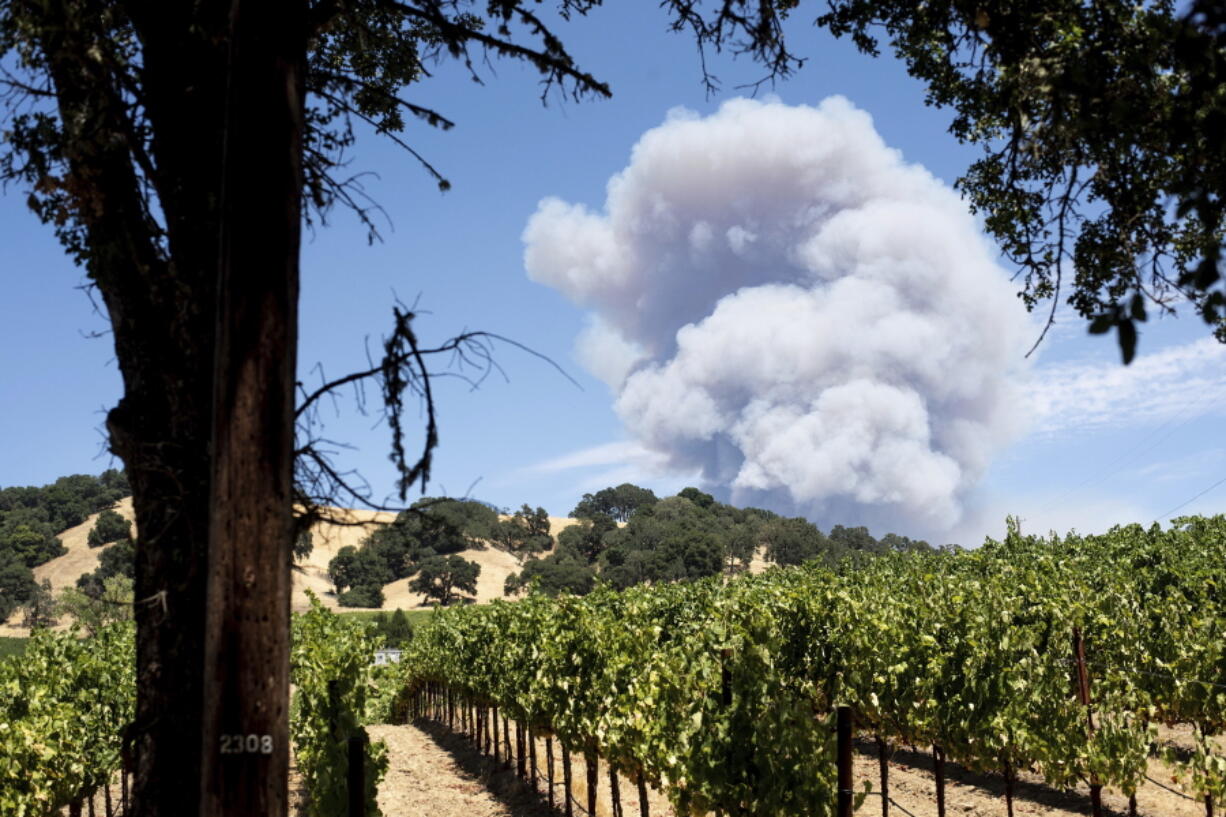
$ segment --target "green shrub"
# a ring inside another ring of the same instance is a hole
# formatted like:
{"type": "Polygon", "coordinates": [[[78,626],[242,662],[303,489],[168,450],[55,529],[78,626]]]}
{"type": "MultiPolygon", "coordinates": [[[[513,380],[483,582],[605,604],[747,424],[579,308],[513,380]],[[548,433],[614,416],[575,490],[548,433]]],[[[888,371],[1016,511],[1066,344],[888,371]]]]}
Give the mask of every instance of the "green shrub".
{"type": "Polygon", "coordinates": [[[382,587],[376,584],[366,584],[356,586],[338,595],[337,599],[339,606],[348,607],[381,608],[384,602],[384,595],[382,587]]]}
{"type": "Polygon", "coordinates": [[[97,547],[107,544],[131,538],[131,523],[118,513],[111,509],[104,509],[99,515],[88,535],[87,542],[90,547],[97,547]]]}

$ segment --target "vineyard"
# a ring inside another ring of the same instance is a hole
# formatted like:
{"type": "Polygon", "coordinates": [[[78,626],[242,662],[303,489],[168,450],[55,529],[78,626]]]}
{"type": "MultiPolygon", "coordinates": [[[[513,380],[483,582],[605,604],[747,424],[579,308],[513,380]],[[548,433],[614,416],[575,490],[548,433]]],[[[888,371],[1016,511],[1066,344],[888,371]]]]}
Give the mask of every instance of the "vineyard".
{"type": "MultiPolygon", "coordinates": [[[[45,817],[67,808],[70,815],[94,814],[97,800],[105,817],[127,812],[130,747],[125,746],[124,734],[135,713],[135,644],[132,624],[111,624],[96,635],[83,639],[73,632],[35,631],[21,658],[0,661],[0,817],[45,817]]],[[[364,727],[373,670],[369,663],[376,645],[367,625],[332,615],[314,598],[310,611],[294,616],[292,679],[295,687],[290,726],[297,766],[310,792],[303,811],[312,817],[345,815],[349,789],[345,775],[348,748],[356,742],[364,753],[366,814],[378,815],[373,799],[384,767],[381,745],[368,743],[364,727]]]]}
{"type": "Polygon", "coordinates": [[[745,815],[833,814],[839,796],[834,747],[840,719],[888,751],[900,745],[931,747],[938,762],[935,798],[942,813],[941,762],[1004,775],[1007,789],[1020,770],[1032,770],[1057,789],[1086,782],[1095,800],[1104,785],[1132,794],[1144,779],[1158,724],[1191,724],[1198,738],[1192,751],[1164,751],[1174,772],[1210,813],[1226,792],[1226,760],[1210,738],[1226,725],[1226,621],[1222,583],[1226,554],[1226,519],[1181,518],[1169,529],[1118,528],[1103,536],[1042,539],[1011,534],[972,552],[895,555],[837,571],[811,568],[570,598],[542,598],[441,612],[416,634],[403,662],[403,707],[420,707],[424,694],[438,714],[496,724],[499,715],[667,793],[677,813],[745,815]]]}
{"type": "MultiPolygon", "coordinates": [[[[537,746],[556,748],[569,771],[572,756],[593,776],[599,763],[639,789],[662,791],[677,814],[835,815],[841,789],[837,749],[848,731],[879,746],[883,762],[896,747],[927,747],[937,761],[933,800],[944,813],[941,764],[948,762],[1013,781],[1022,771],[1060,789],[1087,783],[1093,798],[1104,785],[1129,795],[1142,785],[1155,752],[1209,815],[1226,796],[1226,758],[1214,736],[1226,727],[1226,600],[1222,585],[1226,553],[1226,517],[1180,519],[1167,529],[1118,528],[1101,537],[1025,538],[1016,531],[975,551],[897,554],[826,570],[817,566],[552,599],[543,596],[439,611],[417,629],[400,665],[375,673],[370,625],[331,614],[316,602],[294,621],[291,733],[308,816],[340,815],[352,806],[347,775],[350,752],[365,758],[359,806],[376,817],[375,792],[388,765],[383,745],[367,740],[364,723],[431,717],[517,758],[537,766],[537,746]],[[1193,743],[1177,749],[1156,740],[1159,726],[1192,726],[1193,743]]],[[[132,718],[134,688],[131,626],[113,625],[90,639],[45,632],[35,634],[21,659],[0,662],[0,814],[28,817],[80,810],[96,789],[105,793],[107,814],[123,811],[123,731],[132,718]]]]}

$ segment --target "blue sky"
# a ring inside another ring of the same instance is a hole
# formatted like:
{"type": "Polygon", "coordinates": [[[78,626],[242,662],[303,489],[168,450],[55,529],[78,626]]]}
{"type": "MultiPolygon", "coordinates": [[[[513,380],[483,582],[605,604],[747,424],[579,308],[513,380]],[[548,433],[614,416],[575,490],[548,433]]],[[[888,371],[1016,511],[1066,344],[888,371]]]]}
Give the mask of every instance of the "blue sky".
{"type": "MultiPolygon", "coordinates": [[[[497,372],[474,391],[457,379],[440,381],[441,443],[429,492],[476,496],[501,506],[542,505],[555,515],[565,515],[583,492],[628,480],[670,493],[694,480],[694,472],[672,472],[622,424],[609,387],[587,371],[572,351],[588,314],[555,289],[531,281],[525,271],[523,233],[540,200],[551,196],[601,212],[609,178],[626,167],[634,144],[679,105],[706,117],[761,74],[749,61],[712,60],[725,91],[706,97],[693,45],[668,31],[654,4],[620,4],[566,27],[566,40],[584,67],[612,85],[614,98],[576,103],[554,97],[542,108],[535,73],[507,62],[481,68],[484,84],[476,84],[455,65],[443,64],[406,95],[458,122],[450,133],[412,125],[407,140],[453,182],[453,190],[441,195],[412,159],[376,137],[360,139],[350,170],[373,172],[364,185],[389,215],[383,242],[369,246],[353,217],[339,211],[304,244],[299,377],[308,384],[317,379],[316,364],[330,377],[364,365],[366,339],[375,348],[389,323],[392,297],[420,304],[420,336],[431,342],[471,328],[500,333],[554,359],[579,385],[511,346],[495,347],[506,381],[497,372]]],[[[964,495],[964,516],[944,537],[969,545],[1001,532],[1005,512],[1022,516],[1024,529],[1100,530],[1113,523],[1157,519],[1226,476],[1219,429],[1226,402],[1226,358],[1193,316],[1153,321],[1143,329],[1138,362],[1123,369],[1113,339],[1091,338],[1069,313],[1018,380],[1020,426],[964,495]]],[[[108,336],[89,337],[107,327],[79,287],[84,276],[65,259],[49,232],[25,210],[23,192],[14,188],[0,198],[0,225],[6,297],[0,303],[1,434],[0,486],[46,483],[65,473],[98,472],[112,463],[103,451],[103,416],[121,392],[108,336]]],[[[946,135],[948,114],[923,105],[923,90],[890,58],[872,60],[798,21],[791,28],[798,52],[810,60],[796,76],[769,89],[784,104],[813,106],[838,93],[869,114],[882,141],[949,184],[977,154],[946,135]]],[[[392,491],[385,428],[348,405],[325,415],[327,436],[354,444],[341,461],[365,474],[378,498],[392,491]]],[[[1179,512],[1216,513],[1226,500],[1226,484],[1185,505],[1179,512]]],[[[822,528],[843,519],[816,517],[822,528]]]]}

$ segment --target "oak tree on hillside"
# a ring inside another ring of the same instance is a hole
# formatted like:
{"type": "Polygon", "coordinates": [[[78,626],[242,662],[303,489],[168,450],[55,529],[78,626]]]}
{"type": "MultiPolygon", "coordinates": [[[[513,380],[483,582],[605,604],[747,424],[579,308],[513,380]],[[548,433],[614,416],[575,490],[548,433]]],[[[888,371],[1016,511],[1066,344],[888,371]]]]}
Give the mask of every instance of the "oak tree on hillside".
{"type": "Polygon", "coordinates": [[[541,507],[534,509],[525,503],[511,517],[499,521],[494,529],[493,540],[498,547],[519,556],[531,555],[553,548],[553,540],[550,534],[551,525],[547,511],[541,507]]]}
{"type": "Polygon", "coordinates": [[[37,586],[33,573],[21,558],[14,553],[0,552],[0,622],[4,622],[17,608],[26,603],[34,592],[37,586]]]}
{"type": "Polygon", "coordinates": [[[615,487],[606,488],[594,493],[585,493],[570,514],[571,518],[590,519],[596,514],[605,514],[620,522],[626,522],[635,511],[653,505],[658,499],[652,491],[629,483],[624,483],[615,487]]]}
{"type": "Polygon", "coordinates": [[[577,595],[585,595],[593,589],[596,577],[596,571],[581,554],[571,547],[559,546],[555,552],[544,558],[527,560],[520,572],[509,574],[504,583],[504,595],[512,596],[530,588],[550,596],[566,593],[577,595]]]}
{"type": "Polygon", "coordinates": [[[121,576],[134,581],[135,577],[135,546],[131,539],[123,539],[105,547],[99,557],[99,565],[90,573],[83,574],[76,580],[76,587],[92,597],[99,598],[104,594],[106,580],[113,577],[121,576]]]}
{"type": "Polygon", "coordinates": [[[21,625],[26,628],[36,629],[55,626],[58,622],[56,605],[49,579],[43,579],[42,583],[35,586],[24,604],[24,614],[21,625]]]}
{"type": "Polygon", "coordinates": [[[97,547],[130,538],[131,532],[131,523],[112,509],[104,509],[97,518],[87,537],[87,544],[91,547],[97,547]]]}
{"type": "Polygon", "coordinates": [[[477,581],[482,567],[478,563],[453,554],[446,556],[433,556],[423,561],[419,567],[416,575],[409,583],[409,589],[437,601],[444,606],[448,605],[458,592],[473,594],[477,593],[477,581]]]}

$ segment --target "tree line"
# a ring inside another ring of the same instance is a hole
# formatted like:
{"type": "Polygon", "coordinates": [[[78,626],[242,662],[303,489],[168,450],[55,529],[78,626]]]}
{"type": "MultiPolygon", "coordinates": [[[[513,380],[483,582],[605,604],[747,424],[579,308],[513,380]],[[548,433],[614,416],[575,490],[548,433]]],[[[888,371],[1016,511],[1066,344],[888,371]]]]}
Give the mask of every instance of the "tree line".
{"type": "Polygon", "coordinates": [[[736,508],[690,486],[673,496],[661,499],[648,489],[627,483],[584,495],[569,515],[579,521],[557,533],[557,549],[546,557],[529,560],[521,571],[508,577],[503,591],[509,596],[531,587],[551,595],[563,592],[582,595],[590,591],[598,579],[620,589],[640,584],[667,582],[745,571],[758,552],[777,565],[796,565],[815,560],[828,565],[888,552],[933,550],[929,543],[890,532],[877,540],[866,527],[834,525],[827,534],[805,518],[788,518],[761,508],[736,508]]]}
{"type": "Polygon", "coordinates": [[[493,546],[517,554],[532,554],[553,548],[548,514],[543,508],[524,505],[512,514],[501,515],[495,507],[479,501],[442,498],[423,498],[363,539],[358,546],[343,546],[327,567],[341,607],[382,607],[385,584],[408,578],[410,589],[444,605],[454,602],[458,593],[475,593],[480,564],[457,555],[464,550],[493,546]]]}

